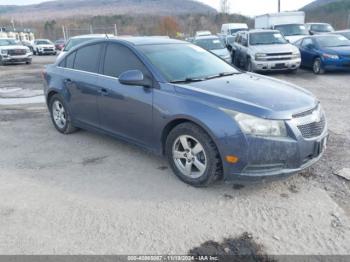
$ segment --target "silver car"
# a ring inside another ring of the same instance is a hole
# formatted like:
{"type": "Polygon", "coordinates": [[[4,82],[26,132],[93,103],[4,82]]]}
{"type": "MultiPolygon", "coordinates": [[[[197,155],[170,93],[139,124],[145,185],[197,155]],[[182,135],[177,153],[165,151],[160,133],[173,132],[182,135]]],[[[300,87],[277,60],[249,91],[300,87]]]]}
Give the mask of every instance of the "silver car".
{"type": "Polygon", "coordinates": [[[213,53],[229,63],[232,63],[232,58],[230,53],[226,47],[224,41],[217,36],[213,35],[209,35],[211,36],[204,36],[196,37],[193,42],[194,44],[199,46],[213,53]]]}
{"type": "Polygon", "coordinates": [[[246,32],[239,32],[236,37],[235,41],[233,45],[232,54],[234,58],[234,64],[239,67],[241,67],[250,72],[265,71],[295,71],[300,67],[301,61],[301,57],[299,49],[295,46],[289,43],[279,31],[275,30],[253,30],[246,32]]]}

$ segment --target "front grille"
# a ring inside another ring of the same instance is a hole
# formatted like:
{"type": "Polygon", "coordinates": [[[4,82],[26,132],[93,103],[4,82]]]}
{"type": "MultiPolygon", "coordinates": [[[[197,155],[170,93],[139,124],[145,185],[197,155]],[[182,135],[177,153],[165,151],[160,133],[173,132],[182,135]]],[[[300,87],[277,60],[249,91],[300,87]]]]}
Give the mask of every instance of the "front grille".
{"type": "Polygon", "coordinates": [[[323,132],[326,124],[325,118],[323,115],[320,122],[314,122],[307,124],[298,126],[298,128],[304,138],[312,138],[320,136],[323,132]]]}
{"type": "Polygon", "coordinates": [[[267,56],[289,56],[293,54],[290,52],[286,53],[268,53],[267,56]]]}
{"type": "Polygon", "coordinates": [[[53,49],[44,49],[45,52],[49,52],[54,51],[53,49]]]}
{"type": "Polygon", "coordinates": [[[24,55],[26,54],[26,50],[24,49],[10,49],[12,50],[8,50],[8,54],[12,56],[20,55],[24,55]]]}
{"type": "Polygon", "coordinates": [[[300,113],[293,115],[293,120],[295,124],[298,128],[304,138],[312,138],[320,136],[323,132],[326,126],[326,121],[325,116],[320,106],[318,106],[312,110],[310,110],[300,113]]]}

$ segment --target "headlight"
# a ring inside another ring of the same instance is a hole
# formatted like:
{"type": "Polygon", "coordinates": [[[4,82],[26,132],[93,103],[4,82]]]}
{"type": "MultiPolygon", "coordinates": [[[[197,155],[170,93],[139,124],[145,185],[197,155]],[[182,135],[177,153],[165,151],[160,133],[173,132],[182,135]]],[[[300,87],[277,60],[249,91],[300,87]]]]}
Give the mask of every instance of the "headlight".
{"type": "Polygon", "coordinates": [[[255,60],[259,61],[260,60],[265,60],[267,56],[266,54],[262,53],[257,53],[255,56],[255,60]]]}
{"type": "Polygon", "coordinates": [[[292,54],[292,58],[301,58],[301,56],[300,52],[295,52],[292,54]]]}
{"type": "Polygon", "coordinates": [[[324,59],[325,58],[332,59],[339,59],[339,56],[338,55],[328,54],[327,53],[323,54],[324,59]]]}
{"type": "Polygon", "coordinates": [[[233,118],[239,125],[242,131],[246,134],[255,136],[274,137],[287,137],[287,132],[285,122],[280,120],[271,120],[260,118],[250,115],[226,109],[220,109],[222,110],[233,118]]]}
{"type": "Polygon", "coordinates": [[[8,54],[8,50],[1,50],[1,54],[6,55],[8,54]]]}

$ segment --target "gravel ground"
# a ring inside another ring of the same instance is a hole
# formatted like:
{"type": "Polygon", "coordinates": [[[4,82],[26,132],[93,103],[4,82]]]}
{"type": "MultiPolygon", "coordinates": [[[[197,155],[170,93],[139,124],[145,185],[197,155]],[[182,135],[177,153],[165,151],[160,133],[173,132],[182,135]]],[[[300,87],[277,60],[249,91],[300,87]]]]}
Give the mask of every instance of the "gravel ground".
{"type": "Polygon", "coordinates": [[[350,167],[350,124],[349,120],[350,90],[350,74],[340,73],[315,76],[310,72],[301,70],[298,74],[275,74],[271,76],[295,83],[310,90],[321,100],[328,117],[331,136],[327,153],[323,159],[312,168],[287,180],[243,187],[220,183],[208,189],[196,189],[183,184],[172,174],[165,159],[150,154],[133,146],[105,136],[83,131],[67,136],[59,134],[52,125],[44,104],[40,103],[17,105],[4,105],[4,101],[10,98],[27,98],[41,95],[40,71],[44,64],[52,62],[55,57],[34,57],[33,64],[1,67],[0,76],[0,176],[0,254],[185,254],[209,243],[227,243],[231,239],[248,233],[257,245],[262,246],[265,253],[273,255],[300,254],[350,254],[350,197],[349,182],[335,175],[339,170],[350,167]]]}

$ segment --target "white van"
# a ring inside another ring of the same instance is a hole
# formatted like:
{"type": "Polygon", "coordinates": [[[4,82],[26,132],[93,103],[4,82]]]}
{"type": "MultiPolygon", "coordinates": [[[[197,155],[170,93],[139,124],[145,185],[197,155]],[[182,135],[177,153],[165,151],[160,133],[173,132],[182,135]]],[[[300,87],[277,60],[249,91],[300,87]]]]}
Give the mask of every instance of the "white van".
{"type": "Polygon", "coordinates": [[[223,24],[221,30],[221,34],[226,35],[235,35],[237,32],[242,31],[247,31],[248,29],[248,25],[244,23],[226,23],[228,24],[223,24]]]}

